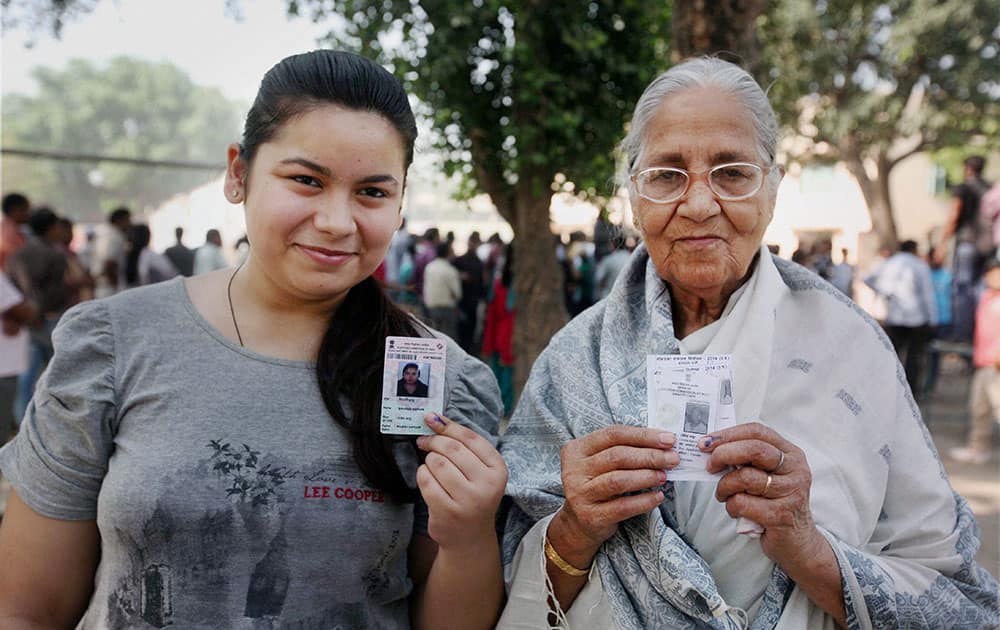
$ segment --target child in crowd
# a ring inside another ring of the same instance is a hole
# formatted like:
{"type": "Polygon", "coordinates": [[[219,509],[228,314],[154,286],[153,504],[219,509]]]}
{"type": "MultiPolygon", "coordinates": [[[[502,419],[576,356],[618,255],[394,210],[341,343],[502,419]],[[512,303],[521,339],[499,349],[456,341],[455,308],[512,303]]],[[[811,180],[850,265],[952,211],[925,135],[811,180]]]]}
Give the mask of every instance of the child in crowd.
{"type": "Polygon", "coordinates": [[[971,389],[970,404],[971,424],[966,447],[951,450],[950,454],[952,458],[963,462],[981,464],[990,460],[993,425],[1000,420],[1000,260],[994,257],[987,262],[984,277],[985,289],[979,301],[976,313],[973,349],[973,361],[975,368],[971,389]]]}

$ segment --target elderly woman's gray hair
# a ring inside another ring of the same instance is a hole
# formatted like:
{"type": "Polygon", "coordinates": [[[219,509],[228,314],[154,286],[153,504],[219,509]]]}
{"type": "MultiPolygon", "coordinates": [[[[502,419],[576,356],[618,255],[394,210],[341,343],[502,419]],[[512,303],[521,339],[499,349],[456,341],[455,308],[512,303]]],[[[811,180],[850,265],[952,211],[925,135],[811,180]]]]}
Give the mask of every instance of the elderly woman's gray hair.
{"type": "Polygon", "coordinates": [[[758,148],[765,166],[771,165],[775,159],[778,136],[778,126],[775,114],[763,90],[750,74],[732,63],[714,57],[701,57],[687,60],[671,68],[652,81],[643,93],[636,105],[628,134],[621,143],[620,149],[626,160],[623,181],[627,181],[630,173],[643,150],[648,126],[664,99],[690,88],[699,87],[715,87],[736,97],[750,112],[756,132],[758,148]]]}

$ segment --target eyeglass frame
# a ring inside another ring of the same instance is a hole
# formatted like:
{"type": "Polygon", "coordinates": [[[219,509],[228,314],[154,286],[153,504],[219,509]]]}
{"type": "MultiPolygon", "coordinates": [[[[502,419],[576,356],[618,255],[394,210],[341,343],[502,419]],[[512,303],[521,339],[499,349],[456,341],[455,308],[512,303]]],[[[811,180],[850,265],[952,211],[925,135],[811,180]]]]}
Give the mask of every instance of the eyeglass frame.
{"type": "Polygon", "coordinates": [[[762,175],[759,186],[752,192],[744,195],[734,197],[721,195],[712,184],[710,176],[705,178],[706,185],[719,200],[726,201],[739,201],[747,199],[757,194],[763,187],[766,177],[774,167],[773,165],[764,167],[750,162],[728,162],[697,171],[691,171],[675,167],[648,167],[629,176],[637,195],[650,202],[660,204],[666,204],[675,202],[683,198],[688,192],[696,176],[700,177],[705,174],[709,174],[719,169],[735,166],[749,166],[759,169],[762,175]],[[687,182],[684,188],[676,197],[666,200],[659,200],[653,199],[639,192],[638,177],[650,171],[671,171],[685,174],[687,182]]]}

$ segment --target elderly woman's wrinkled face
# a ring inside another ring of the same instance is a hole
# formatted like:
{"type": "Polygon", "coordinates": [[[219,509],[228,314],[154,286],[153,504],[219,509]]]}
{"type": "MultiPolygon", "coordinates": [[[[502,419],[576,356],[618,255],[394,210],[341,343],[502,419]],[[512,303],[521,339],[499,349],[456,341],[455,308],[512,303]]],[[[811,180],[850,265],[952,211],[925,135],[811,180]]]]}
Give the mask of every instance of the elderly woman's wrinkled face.
{"type": "Polygon", "coordinates": [[[673,167],[703,174],[692,175],[688,190],[681,199],[663,204],[640,197],[632,186],[631,200],[638,224],[659,275],[673,287],[709,299],[726,296],[739,286],[760,246],[764,232],[772,217],[776,187],[767,175],[761,189],[749,198],[736,201],[721,201],[709,186],[705,171],[723,163],[746,162],[768,168],[768,164],[762,162],[750,113],[736,98],[716,88],[691,88],[665,99],[650,122],[644,145],[632,172],[654,167],[673,167]]]}

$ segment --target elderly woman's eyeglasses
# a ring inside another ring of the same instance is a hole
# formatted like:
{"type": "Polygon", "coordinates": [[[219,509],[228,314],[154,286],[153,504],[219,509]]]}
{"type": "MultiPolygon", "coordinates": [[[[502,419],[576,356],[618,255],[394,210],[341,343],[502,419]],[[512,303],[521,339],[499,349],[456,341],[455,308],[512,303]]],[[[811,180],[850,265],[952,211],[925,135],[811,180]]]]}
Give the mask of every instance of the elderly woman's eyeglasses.
{"type": "Polygon", "coordinates": [[[630,176],[639,196],[656,203],[670,203],[681,199],[687,192],[694,177],[707,173],[707,182],[710,189],[719,200],[734,201],[745,199],[757,193],[762,187],[765,173],[770,171],[770,167],[766,168],[750,163],[728,163],[715,166],[708,170],[692,171],[669,167],[658,167],[648,168],[630,176]]]}

